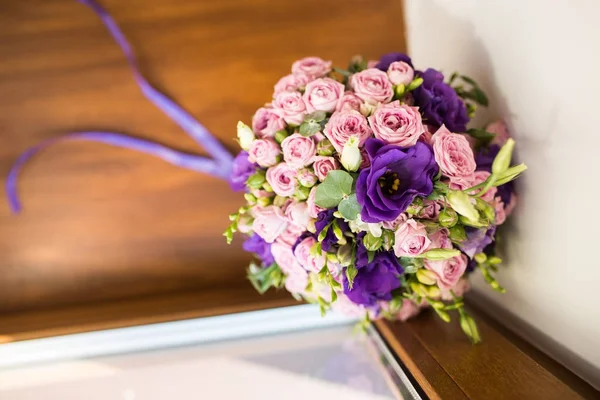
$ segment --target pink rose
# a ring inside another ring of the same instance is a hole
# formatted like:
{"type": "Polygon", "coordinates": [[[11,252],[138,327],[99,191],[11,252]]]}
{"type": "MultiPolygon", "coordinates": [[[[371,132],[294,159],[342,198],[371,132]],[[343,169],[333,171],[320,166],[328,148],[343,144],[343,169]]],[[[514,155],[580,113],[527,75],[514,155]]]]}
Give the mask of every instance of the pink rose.
{"type": "Polygon", "coordinates": [[[281,78],[276,84],[274,88],[274,97],[281,92],[289,91],[291,92],[296,91],[305,87],[309,81],[308,77],[304,75],[300,74],[298,75],[294,74],[290,74],[281,78]]]}
{"type": "Polygon", "coordinates": [[[492,205],[493,205],[495,212],[495,224],[497,225],[501,225],[505,222],[506,218],[505,206],[501,199],[498,197],[494,199],[493,200],[492,205]]]}
{"type": "Polygon", "coordinates": [[[320,181],[324,181],[329,171],[332,170],[339,169],[339,164],[334,157],[318,156],[314,157],[314,163],[313,167],[317,177],[320,181]]]}
{"type": "Polygon", "coordinates": [[[447,260],[439,261],[424,260],[424,267],[436,273],[437,277],[437,283],[441,290],[453,287],[463,275],[467,266],[467,257],[463,254],[447,260]]]}
{"type": "Polygon", "coordinates": [[[364,318],[369,311],[370,317],[373,316],[372,313],[363,306],[355,303],[350,300],[346,295],[340,292],[338,296],[336,301],[332,303],[332,309],[334,312],[338,312],[344,315],[352,317],[364,318]]]}
{"type": "Polygon", "coordinates": [[[395,220],[391,221],[384,221],[382,222],[382,226],[386,229],[388,229],[394,231],[401,225],[405,223],[408,219],[408,217],[406,213],[401,213],[395,220]]]}
{"type": "Polygon", "coordinates": [[[315,174],[311,170],[307,169],[302,169],[298,171],[298,173],[297,177],[300,184],[305,187],[310,187],[314,186],[317,182],[317,178],[315,174]]]}
{"type": "Polygon", "coordinates": [[[387,143],[405,147],[413,146],[425,131],[418,108],[400,104],[398,100],[388,104],[378,106],[372,115],[367,118],[375,136],[387,143]]]}
{"type": "MultiPolygon", "coordinates": [[[[449,188],[453,190],[465,190],[484,182],[491,174],[486,171],[475,171],[471,176],[463,177],[450,177],[449,188]]],[[[491,203],[496,195],[497,191],[497,187],[493,187],[488,189],[485,194],[481,198],[485,201],[491,203]]],[[[478,191],[473,191],[469,194],[474,194],[478,191]]]]}
{"type": "Polygon", "coordinates": [[[378,63],[379,65],[379,60],[369,60],[367,63],[367,68],[370,69],[375,68],[378,63]]]}
{"type": "Polygon", "coordinates": [[[433,220],[437,220],[439,214],[441,209],[440,203],[436,201],[430,200],[423,200],[423,207],[420,209],[418,214],[419,218],[433,220]]]}
{"type": "Polygon", "coordinates": [[[507,217],[511,215],[517,203],[517,196],[513,193],[512,192],[508,205],[505,205],[505,213],[507,217]]]}
{"type": "Polygon", "coordinates": [[[280,92],[275,97],[273,103],[273,108],[288,124],[299,125],[303,122],[304,118],[307,113],[305,104],[301,93],[297,92],[280,92]]]}
{"type": "Polygon", "coordinates": [[[388,76],[390,81],[395,85],[401,85],[399,84],[407,85],[413,81],[414,77],[414,71],[412,67],[408,64],[402,61],[397,61],[392,63],[391,63],[387,71],[388,76]]]}
{"type": "Polygon", "coordinates": [[[412,257],[419,255],[426,251],[431,243],[430,239],[427,237],[427,233],[424,225],[421,224],[412,219],[408,219],[404,224],[400,225],[395,233],[394,253],[399,257],[405,256],[412,257]]]}
{"type": "Polygon", "coordinates": [[[393,96],[393,87],[386,73],[376,68],[366,69],[351,76],[350,81],[350,85],[353,89],[356,95],[364,101],[373,104],[389,102],[393,96]]]}
{"type": "Polygon", "coordinates": [[[354,110],[359,112],[362,104],[362,100],[352,92],[345,92],[340,99],[335,110],[336,111],[347,111],[354,110]]]}
{"type": "Polygon", "coordinates": [[[441,290],[440,299],[447,301],[452,301],[453,297],[450,291],[454,292],[457,297],[462,297],[466,292],[470,290],[471,286],[469,280],[466,278],[459,280],[453,287],[441,290]]]}
{"type": "Polygon", "coordinates": [[[281,163],[268,169],[266,173],[266,179],[273,189],[273,190],[277,195],[285,197],[291,197],[294,193],[296,189],[297,183],[296,177],[297,173],[296,169],[285,163],[281,163]]]}
{"type": "Polygon", "coordinates": [[[420,307],[412,301],[407,299],[403,299],[401,307],[396,316],[397,319],[403,322],[407,321],[410,318],[419,314],[420,310],[420,307]]]}
{"type": "Polygon", "coordinates": [[[280,234],[276,240],[277,243],[281,243],[289,246],[293,246],[301,234],[305,232],[305,228],[296,225],[291,223],[289,223],[284,231],[280,234]]]}
{"type": "Polygon", "coordinates": [[[253,228],[252,226],[253,224],[253,218],[247,213],[240,215],[238,221],[237,226],[237,230],[242,233],[246,234],[250,234],[253,228]]]}
{"type": "Polygon", "coordinates": [[[260,137],[273,137],[276,132],[285,128],[285,122],[277,112],[272,108],[266,108],[264,107],[257,110],[252,119],[252,130],[260,137]]]}
{"type": "Polygon", "coordinates": [[[352,111],[342,111],[334,113],[326,125],[323,132],[335,148],[337,152],[341,154],[344,146],[350,137],[354,135],[357,135],[359,139],[359,147],[362,147],[367,139],[371,137],[372,133],[366,118],[359,112],[351,110],[352,111]]]}
{"type": "Polygon", "coordinates": [[[294,133],[283,140],[281,144],[284,159],[290,167],[298,169],[311,164],[316,154],[316,145],[311,137],[305,137],[297,133],[294,133]]]}
{"type": "Polygon", "coordinates": [[[425,132],[419,137],[419,141],[421,141],[430,145],[432,145],[432,139],[433,135],[437,129],[437,128],[431,125],[425,124],[424,125],[425,132]]]}
{"type": "Polygon", "coordinates": [[[308,204],[306,202],[302,202],[292,201],[285,207],[284,212],[285,217],[293,224],[306,230],[306,228],[309,222],[308,208],[308,204]]]}
{"type": "Polygon", "coordinates": [[[495,134],[495,136],[491,143],[496,144],[502,146],[511,136],[507,126],[503,121],[496,121],[486,126],[485,131],[495,134]]]}
{"type": "Polygon", "coordinates": [[[314,256],[309,253],[313,245],[317,243],[316,239],[312,237],[308,237],[300,242],[296,247],[294,251],[294,254],[300,265],[304,267],[307,271],[317,273],[325,266],[325,260],[324,256],[314,256]]]}
{"type": "Polygon", "coordinates": [[[344,85],[330,78],[320,78],[322,79],[317,79],[307,84],[303,97],[308,112],[320,111],[331,112],[336,109],[337,104],[344,92],[344,85]]]}
{"type": "Polygon", "coordinates": [[[308,274],[304,272],[305,273],[300,273],[290,274],[286,276],[285,283],[285,287],[288,292],[295,294],[304,294],[305,291],[308,285],[308,274]]]}
{"type": "Polygon", "coordinates": [[[251,162],[259,164],[262,167],[269,167],[277,164],[279,156],[281,153],[279,146],[276,142],[270,139],[258,139],[253,141],[251,146],[248,152],[249,153],[248,160],[251,162]]]}
{"type": "Polygon", "coordinates": [[[435,160],[439,166],[443,174],[451,178],[462,177],[468,177],[472,175],[476,167],[473,152],[467,140],[463,135],[451,133],[443,124],[432,137],[435,160]]]}
{"type": "Polygon", "coordinates": [[[298,262],[292,251],[291,246],[284,244],[275,242],[271,246],[271,251],[274,259],[284,274],[289,275],[306,275],[306,272],[298,262]]]}
{"type": "Polygon", "coordinates": [[[308,213],[309,217],[313,218],[317,218],[319,212],[324,211],[325,209],[315,204],[315,196],[317,187],[313,187],[310,192],[306,202],[308,206],[308,213]]]}
{"type": "Polygon", "coordinates": [[[332,61],[325,61],[318,57],[307,57],[293,63],[292,68],[292,73],[299,75],[304,75],[311,80],[321,77],[325,75],[331,71],[332,61]]]}
{"type": "Polygon", "coordinates": [[[272,243],[276,240],[278,236],[284,232],[288,224],[287,220],[284,216],[282,211],[279,207],[273,206],[261,207],[257,206],[252,209],[254,217],[253,230],[268,243],[272,243]]]}
{"type": "Polygon", "coordinates": [[[453,246],[451,241],[449,238],[449,231],[445,228],[443,228],[429,235],[430,241],[431,239],[430,249],[451,249],[453,246]]]}

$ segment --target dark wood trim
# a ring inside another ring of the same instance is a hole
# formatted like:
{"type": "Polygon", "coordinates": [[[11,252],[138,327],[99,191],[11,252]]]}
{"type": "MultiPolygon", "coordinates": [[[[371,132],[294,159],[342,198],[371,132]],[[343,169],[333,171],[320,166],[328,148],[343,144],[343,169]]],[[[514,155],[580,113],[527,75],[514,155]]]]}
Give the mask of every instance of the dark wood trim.
{"type": "Polygon", "coordinates": [[[376,322],[376,327],[430,399],[527,399],[560,400],[585,398],[590,399],[600,399],[600,393],[588,384],[530,345],[525,343],[513,334],[508,334],[476,309],[471,313],[476,317],[483,340],[482,344],[472,345],[463,334],[457,321],[446,324],[433,313],[426,311],[408,323],[380,321],[376,322]]]}

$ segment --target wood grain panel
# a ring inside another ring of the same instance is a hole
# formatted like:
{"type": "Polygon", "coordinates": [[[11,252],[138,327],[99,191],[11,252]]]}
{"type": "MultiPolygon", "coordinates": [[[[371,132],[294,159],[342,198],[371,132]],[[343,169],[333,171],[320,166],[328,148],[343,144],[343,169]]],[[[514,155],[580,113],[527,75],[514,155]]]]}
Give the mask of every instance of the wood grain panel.
{"type": "MultiPolygon", "coordinates": [[[[227,215],[240,205],[241,196],[230,193],[227,183],[173,167],[151,157],[103,145],[82,142],[61,144],[49,149],[28,164],[19,183],[25,210],[21,216],[10,216],[5,198],[0,197],[0,313],[182,291],[245,286],[244,268],[248,260],[239,241],[229,248],[220,235],[228,224],[227,215]]],[[[396,0],[305,0],[301,1],[249,0],[101,0],[128,36],[149,79],[182,104],[233,150],[236,120],[248,121],[255,110],[269,99],[276,80],[288,72],[292,61],[307,55],[320,55],[344,67],[351,56],[359,52],[370,58],[404,47],[401,2],[396,0]]],[[[148,138],[191,152],[203,151],[141,95],[134,83],[123,56],[94,14],[75,0],[0,0],[0,175],[4,177],[19,153],[42,140],[75,130],[96,129],[115,130],[148,138]]]]}

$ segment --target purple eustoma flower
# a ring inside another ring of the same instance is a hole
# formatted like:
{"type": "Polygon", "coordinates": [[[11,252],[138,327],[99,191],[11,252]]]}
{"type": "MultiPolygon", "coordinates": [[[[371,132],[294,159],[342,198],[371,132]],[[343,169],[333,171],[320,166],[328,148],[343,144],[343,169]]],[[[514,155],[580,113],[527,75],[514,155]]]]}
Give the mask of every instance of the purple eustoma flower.
{"type": "MultiPolygon", "coordinates": [[[[336,219],[333,214],[338,209],[332,209],[328,210],[325,210],[318,213],[317,218],[315,222],[315,233],[317,236],[321,233],[324,228],[336,219]]],[[[326,237],[321,241],[322,250],[327,251],[334,245],[337,244],[338,241],[332,228],[327,231],[326,237]]],[[[337,223],[343,233],[349,231],[349,227],[348,223],[343,220],[338,218],[337,223]]]]}
{"type": "Polygon", "coordinates": [[[487,229],[480,229],[469,227],[465,227],[467,239],[459,245],[461,251],[465,253],[469,258],[473,258],[475,254],[482,252],[485,248],[493,242],[496,229],[496,226],[492,226],[487,229]]]}
{"type": "Polygon", "coordinates": [[[261,260],[264,266],[268,266],[274,263],[274,259],[271,250],[271,244],[267,243],[262,237],[255,233],[247,239],[243,244],[243,249],[248,252],[255,253],[257,257],[261,260]]]}
{"type": "Polygon", "coordinates": [[[248,160],[248,152],[244,151],[240,151],[233,161],[232,171],[229,182],[231,187],[233,191],[243,191],[247,190],[246,186],[246,182],[251,175],[256,172],[258,165],[253,163],[248,160]]]}
{"type": "Polygon", "coordinates": [[[401,286],[400,275],[404,272],[402,267],[393,253],[388,251],[376,252],[373,261],[363,265],[358,268],[358,273],[354,279],[352,289],[350,289],[347,279],[344,280],[344,292],[350,300],[357,304],[368,306],[374,306],[379,301],[388,301],[392,299],[392,291],[401,286]]]}
{"type": "Polygon", "coordinates": [[[433,179],[438,172],[438,167],[434,158],[433,151],[429,145],[419,141],[412,147],[404,148],[393,145],[387,145],[382,141],[372,138],[366,141],[365,147],[370,160],[370,167],[366,168],[361,171],[356,184],[357,201],[362,206],[361,219],[365,222],[374,223],[384,221],[393,221],[412,203],[416,196],[427,196],[433,192],[433,179]]]}
{"type": "Polygon", "coordinates": [[[434,69],[430,68],[423,72],[418,70],[417,75],[423,78],[423,83],[416,89],[412,92],[416,106],[418,106],[424,117],[424,122],[437,127],[444,125],[452,132],[466,132],[466,125],[469,121],[466,107],[463,101],[452,87],[444,82],[444,77],[442,73],[434,69]]]}
{"type": "Polygon", "coordinates": [[[390,65],[394,62],[401,61],[406,63],[413,67],[411,59],[408,55],[400,52],[393,52],[385,54],[381,57],[379,61],[375,66],[375,68],[379,69],[385,72],[387,71],[390,65]]]}

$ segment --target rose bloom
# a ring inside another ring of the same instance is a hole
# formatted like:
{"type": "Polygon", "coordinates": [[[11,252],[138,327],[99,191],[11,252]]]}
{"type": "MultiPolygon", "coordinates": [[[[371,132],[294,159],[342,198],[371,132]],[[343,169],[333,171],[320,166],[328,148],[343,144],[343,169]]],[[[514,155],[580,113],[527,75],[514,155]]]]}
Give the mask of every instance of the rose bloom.
{"type": "Polygon", "coordinates": [[[423,207],[419,210],[418,215],[419,218],[433,220],[437,220],[439,214],[441,209],[441,206],[439,202],[431,200],[423,200],[423,207]]]}
{"type": "Polygon", "coordinates": [[[304,118],[307,113],[305,104],[301,94],[298,92],[280,92],[275,97],[273,103],[273,108],[288,124],[299,125],[303,122],[304,118]]]}
{"type": "Polygon", "coordinates": [[[511,136],[507,126],[503,121],[496,121],[486,126],[485,131],[495,134],[494,138],[491,143],[501,146],[505,144],[506,142],[511,136]]]}
{"type": "Polygon", "coordinates": [[[431,242],[429,249],[449,249],[453,248],[452,242],[449,238],[449,232],[447,228],[442,228],[429,235],[431,242]]]}
{"type": "Polygon", "coordinates": [[[460,255],[447,260],[439,261],[425,260],[424,267],[436,273],[438,286],[443,290],[448,289],[454,286],[464,274],[467,266],[467,256],[463,254],[460,255]]]}
{"type": "Polygon", "coordinates": [[[305,168],[298,171],[298,173],[297,177],[300,184],[305,187],[310,187],[314,186],[317,182],[318,180],[316,176],[313,172],[313,171],[305,168]]]}
{"type": "Polygon", "coordinates": [[[413,257],[421,254],[426,251],[431,243],[431,240],[428,238],[425,226],[417,222],[413,219],[409,219],[403,224],[399,226],[395,233],[394,253],[399,257],[413,257]]]}
{"type": "Polygon", "coordinates": [[[371,137],[372,133],[366,118],[359,112],[351,110],[352,111],[342,111],[334,113],[326,125],[323,132],[332,144],[337,152],[341,154],[344,146],[350,137],[354,135],[357,135],[359,139],[359,147],[362,147],[368,138],[371,137]]]}
{"type": "Polygon", "coordinates": [[[307,271],[317,273],[325,266],[325,256],[314,256],[310,254],[310,249],[318,242],[313,236],[306,238],[299,243],[294,250],[294,254],[300,265],[304,267],[307,271]]]}
{"type": "Polygon", "coordinates": [[[417,315],[421,311],[420,307],[412,301],[407,299],[403,299],[401,307],[396,316],[397,319],[404,322],[410,318],[417,315]]]}
{"type": "Polygon", "coordinates": [[[432,137],[435,159],[443,174],[451,178],[464,177],[468,177],[472,175],[475,170],[476,166],[473,152],[467,140],[463,135],[452,133],[445,126],[441,126],[438,130],[432,137]]]}
{"type": "Polygon", "coordinates": [[[278,161],[279,156],[281,153],[279,146],[277,143],[270,139],[258,139],[253,141],[249,151],[248,161],[256,163],[262,167],[269,167],[275,165],[278,161]]]}
{"type": "Polygon", "coordinates": [[[291,223],[289,223],[284,231],[280,234],[276,240],[277,243],[281,243],[289,246],[293,246],[301,235],[301,234],[305,232],[305,228],[296,225],[291,223]]]}
{"type": "Polygon", "coordinates": [[[453,301],[453,297],[450,291],[454,292],[457,297],[462,297],[466,292],[470,290],[471,286],[469,280],[466,278],[459,280],[453,287],[446,289],[441,290],[441,294],[440,298],[445,301],[453,301]]]}
{"type": "Polygon", "coordinates": [[[368,119],[371,127],[376,138],[380,139],[389,144],[394,144],[403,147],[409,147],[414,145],[425,130],[417,107],[412,107],[405,105],[400,105],[398,100],[388,104],[378,106],[372,115],[368,119]]]}
{"type": "Polygon", "coordinates": [[[272,108],[268,107],[264,107],[257,110],[252,119],[252,130],[260,137],[273,137],[276,132],[285,128],[286,124],[282,117],[272,108]]]}
{"type": "Polygon", "coordinates": [[[273,243],[271,247],[271,251],[274,259],[284,274],[289,275],[306,275],[306,272],[298,262],[292,251],[291,247],[285,244],[279,243],[273,243]]]}
{"type": "Polygon", "coordinates": [[[332,157],[320,156],[315,156],[314,161],[313,167],[317,177],[320,181],[324,181],[329,171],[332,170],[339,169],[339,164],[336,159],[332,157]]]}
{"type": "Polygon", "coordinates": [[[280,208],[275,206],[261,207],[257,206],[252,209],[254,217],[253,230],[268,243],[273,243],[280,234],[284,232],[288,224],[288,222],[280,208]]]}
{"type": "Polygon", "coordinates": [[[268,169],[266,173],[266,179],[273,189],[273,190],[277,195],[285,197],[291,197],[294,193],[296,189],[297,183],[296,177],[297,173],[296,169],[285,163],[281,163],[268,169]]]}
{"type": "Polygon", "coordinates": [[[278,93],[288,91],[292,92],[301,89],[305,87],[309,81],[308,76],[301,74],[291,74],[281,78],[274,87],[274,93],[273,97],[275,97],[278,93]]]}
{"type": "Polygon", "coordinates": [[[306,202],[308,206],[308,213],[309,217],[314,219],[318,217],[319,212],[326,210],[325,209],[315,204],[315,199],[316,191],[317,187],[316,186],[311,189],[311,190],[308,197],[306,202]]]}
{"type": "Polygon", "coordinates": [[[336,107],[336,111],[348,111],[352,110],[360,112],[362,101],[357,95],[352,92],[345,92],[340,99],[336,107]]]}
{"type": "Polygon", "coordinates": [[[393,87],[386,73],[377,69],[374,68],[370,69],[366,69],[351,76],[350,81],[350,85],[353,89],[356,95],[364,101],[373,104],[389,102],[393,97],[393,87]]]}
{"type": "Polygon", "coordinates": [[[289,220],[289,222],[297,226],[302,227],[305,231],[309,222],[308,207],[307,202],[299,202],[293,201],[288,204],[284,209],[284,213],[285,217],[289,220]]]}
{"type": "Polygon", "coordinates": [[[307,84],[303,97],[308,112],[320,111],[331,112],[335,110],[340,99],[344,92],[344,85],[330,78],[320,78],[322,79],[317,79],[307,84]]]}
{"type": "Polygon", "coordinates": [[[391,221],[386,221],[382,222],[382,226],[387,229],[394,231],[401,225],[405,223],[408,219],[408,215],[405,213],[400,213],[397,218],[391,221]]]}
{"type": "Polygon", "coordinates": [[[294,168],[299,169],[312,163],[316,153],[316,145],[312,138],[303,136],[297,133],[294,133],[283,140],[281,144],[283,152],[283,157],[289,166],[294,168]]]}
{"type": "MultiPolygon", "coordinates": [[[[465,190],[484,182],[487,178],[491,175],[490,172],[481,170],[482,171],[476,171],[470,176],[466,177],[450,178],[449,188],[453,190],[465,190]]],[[[480,197],[487,202],[492,203],[493,200],[497,193],[497,187],[493,187],[488,189],[485,194],[480,197]]],[[[472,190],[470,194],[475,194],[478,192],[472,190]]]]}
{"type": "Polygon", "coordinates": [[[307,57],[293,63],[292,68],[292,73],[299,75],[305,75],[308,79],[312,80],[323,76],[330,72],[332,63],[331,61],[325,61],[318,57],[307,57]]]}
{"type": "MultiPolygon", "coordinates": [[[[337,300],[331,304],[332,310],[340,313],[347,316],[360,318],[364,318],[369,311],[366,307],[355,303],[342,293],[337,293],[337,300]]],[[[371,320],[379,318],[371,314],[373,313],[369,313],[371,320]]]]}
{"type": "Polygon", "coordinates": [[[287,275],[285,281],[285,287],[287,291],[293,294],[304,294],[305,290],[308,285],[308,274],[305,272],[301,273],[296,273],[287,275]]]}
{"type": "Polygon", "coordinates": [[[506,218],[506,215],[504,203],[502,201],[499,197],[496,197],[492,202],[495,212],[495,224],[497,225],[501,225],[505,222],[506,218]]]}
{"type": "Polygon", "coordinates": [[[401,85],[399,84],[407,85],[413,81],[414,77],[414,71],[412,67],[408,63],[401,61],[397,61],[392,63],[391,63],[387,71],[388,76],[390,81],[395,85],[401,85]]]}

